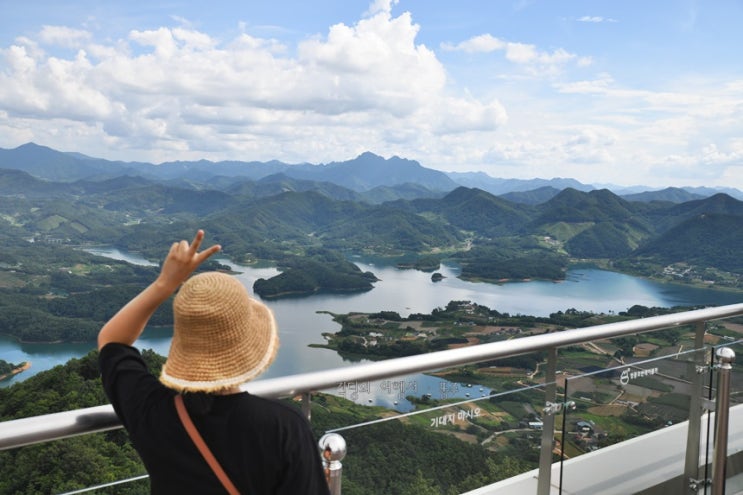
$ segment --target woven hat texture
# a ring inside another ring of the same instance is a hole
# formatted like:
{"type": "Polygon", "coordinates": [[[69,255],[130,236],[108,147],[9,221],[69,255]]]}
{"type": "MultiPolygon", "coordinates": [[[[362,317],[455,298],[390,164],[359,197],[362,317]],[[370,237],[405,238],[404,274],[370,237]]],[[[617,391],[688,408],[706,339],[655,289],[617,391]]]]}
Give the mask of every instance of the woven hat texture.
{"type": "Polygon", "coordinates": [[[194,275],[183,284],[173,301],[174,333],[168,356],[160,377],[161,382],[170,387],[182,391],[217,392],[251,380],[266,370],[274,360],[279,346],[278,332],[272,312],[267,306],[250,297],[243,284],[230,275],[218,272],[208,272],[194,275]]]}

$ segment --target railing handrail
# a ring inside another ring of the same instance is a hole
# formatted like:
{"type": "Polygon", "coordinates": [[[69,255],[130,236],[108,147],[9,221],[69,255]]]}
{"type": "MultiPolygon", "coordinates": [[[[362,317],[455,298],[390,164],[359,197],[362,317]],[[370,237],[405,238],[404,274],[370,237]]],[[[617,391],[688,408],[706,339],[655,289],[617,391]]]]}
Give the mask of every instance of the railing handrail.
{"type": "MultiPolygon", "coordinates": [[[[391,377],[436,370],[456,366],[513,356],[575,344],[640,333],[671,327],[743,315],[743,303],[708,308],[567,330],[478,345],[319,371],[260,380],[244,384],[243,389],[255,395],[274,398],[294,396],[303,393],[324,390],[336,387],[340,383],[378,380],[391,377]]],[[[111,405],[99,406],[8,421],[0,422],[0,450],[7,449],[84,434],[114,429],[121,425],[111,405]]]]}

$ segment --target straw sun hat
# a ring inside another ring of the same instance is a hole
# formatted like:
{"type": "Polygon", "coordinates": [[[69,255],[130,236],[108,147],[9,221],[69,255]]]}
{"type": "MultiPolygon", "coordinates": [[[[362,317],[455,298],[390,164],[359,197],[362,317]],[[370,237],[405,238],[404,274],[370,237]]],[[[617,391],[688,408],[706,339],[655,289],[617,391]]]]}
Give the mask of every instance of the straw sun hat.
{"type": "Polygon", "coordinates": [[[216,392],[247,382],[264,372],[273,361],[279,346],[278,332],[272,312],[267,306],[251,298],[243,285],[232,276],[218,272],[208,272],[194,275],[182,285],[173,302],[174,324],[174,333],[166,363],[163,367],[160,379],[166,386],[182,391],[216,392]]]}

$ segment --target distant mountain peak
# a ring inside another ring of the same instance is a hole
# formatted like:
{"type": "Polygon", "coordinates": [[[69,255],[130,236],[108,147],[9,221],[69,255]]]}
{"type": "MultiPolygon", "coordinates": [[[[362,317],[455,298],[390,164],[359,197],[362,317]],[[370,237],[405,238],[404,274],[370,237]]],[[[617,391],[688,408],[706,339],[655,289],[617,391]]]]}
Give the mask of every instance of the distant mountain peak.
{"type": "Polygon", "coordinates": [[[27,142],[27,143],[21,145],[15,148],[17,150],[40,149],[47,149],[51,150],[51,148],[32,142],[27,142]]]}
{"type": "Polygon", "coordinates": [[[381,156],[376,154],[370,151],[366,151],[358,155],[357,159],[362,159],[366,160],[371,159],[379,159],[383,160],[385,159],[381,156]]]}

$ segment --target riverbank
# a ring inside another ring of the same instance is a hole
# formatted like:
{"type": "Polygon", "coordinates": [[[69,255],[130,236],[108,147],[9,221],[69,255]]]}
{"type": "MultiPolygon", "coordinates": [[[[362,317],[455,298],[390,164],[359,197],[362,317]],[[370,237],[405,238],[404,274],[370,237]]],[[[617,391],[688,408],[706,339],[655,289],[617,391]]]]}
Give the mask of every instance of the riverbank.
{"type": "Polygon", "coordinates": [[[60,339],[49,341],[45,341],[25,340],[15,335],[8,333],[0,333],[0,337],[1,336],[7,337],[15,340],[20,344],[43,345],[47,345],[62,344],[66,343],[71,344],[84,344],[92,342],[97,342],[95,338],[85,341],[71,341],[60,339]]]}
{"type": "Polygon", "coordinates": [[[21,365],[10,372],[2,375],[0,375],[0,381],[8,379],[26,370],[30,369],[31,365],[31,361],[22,362],[21,365]]]}
{"type": "Polygon", "coordinates": [[[626,275],[645,279],[658,283],[676,285],[696,289],[708,289],[739,294],[743,293],[743,286],[738,275],[728,272],[724,272],[710,268],[699,270],[692,265],[678,264],[663,266],[657,266],[653,269],[639,269],[633,266],[620,266],[621,264],[607,260],[596,259],[592,260],[582,259],[584,260],[571,260],[570,268],[592,267],[626,275]],[[714,279],[709,278],[712,272],[716,274],[714,279]],[[684,269],[677,269],[676,265],[683,265],[684,269]]]}

